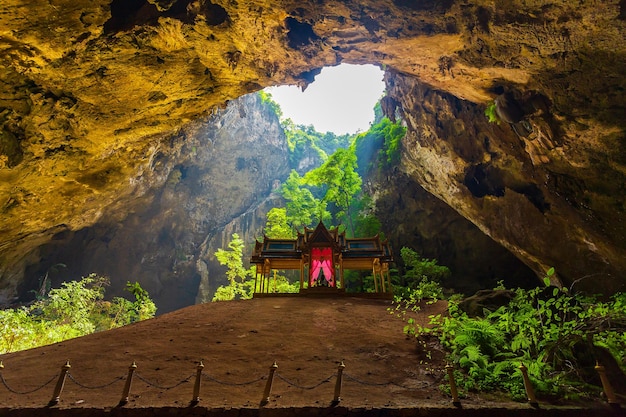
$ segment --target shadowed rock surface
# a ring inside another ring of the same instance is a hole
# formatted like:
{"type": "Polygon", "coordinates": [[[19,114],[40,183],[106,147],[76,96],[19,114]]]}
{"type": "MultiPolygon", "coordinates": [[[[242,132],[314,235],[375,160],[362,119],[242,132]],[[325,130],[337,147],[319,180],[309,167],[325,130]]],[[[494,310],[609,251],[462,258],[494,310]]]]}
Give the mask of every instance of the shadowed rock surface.
{"type": "MultiPolygon", "coordinates": [[[[45,261],[38,248],[57,239],[64,240],[96,224],[132,222],[133,213],[157,207],[154,185],[173,180],[177,169],[184,185],[183,160],[195,152],[186,132],[240,96],[267,86],[287,83],[307,86],[324,65],[374,63],[385,67],[388,96],[383,105],[386,114],[405,122],[409,132],[403,143],[402,172],[507,249],[539,275],[555,265],[554,283],[610,293],[624,288],[626,265],[626,225],[624,219],[626,187],[625,125],[626,21],[623,1],[573,3],[563,0],[548,3],[516,0],[495,2],[321,1],[316,3],[245,1],[31,1],[7,0],[0,5],[0,300],[7,303],[17,295],[28,265],[45,261]],[[494,101],[502,124],[488,124],[483,110],[494,101]],[[171,168],[159,168],[166,160],[171,168]]],[[[180,237],[169,223],[163,239],[174,238],[183,255],[199,238],[180,237]]],[[[247,210],[243,207],[224,217],[223,224],[247,210]]],[[[226,157],[225,150],[215,150],[214,158],[226,157]]],[[[123,234],[110,227],[103,235],[123,234]]],[[[222,223],[219,210],[210,221],[222,223]]],[[[163,194],[158,199],[177,198],[163,194]]]]}

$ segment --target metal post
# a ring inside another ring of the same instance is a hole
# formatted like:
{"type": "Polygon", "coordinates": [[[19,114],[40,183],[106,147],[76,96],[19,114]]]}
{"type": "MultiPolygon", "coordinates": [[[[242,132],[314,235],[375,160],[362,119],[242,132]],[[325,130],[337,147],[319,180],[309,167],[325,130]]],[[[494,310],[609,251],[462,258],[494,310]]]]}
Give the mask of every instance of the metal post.
{"type": "Polygon", "coordinates": [[[193,392],[193,396],[191,402],[192,405],[199,403],[200,399],[199,397],[201,381],[201,377],[203,369],[204,367],[202,359],[199,364],[197,366],[197,370],[195,382],[193,392]]]}
{"type": "Polygon", "coordinates": [[[269,374],[264,391],[263,398],[261,401],[261,406],[263,406],[269,403],[271,390],[273,382],[274,374],[278,366],[276,362],[275,362],[270,366],[269,370],[269,374]]]}
{"type": "Polygon", "coordinates": [[[451,394],[453,402],[454,407],[461,407],[461,403],[459,399],[458,391],[456,383],[454,376],[454,367],[449,364],[447,364],[445,368],[447,371],[449,379],[450,389],[451,394]]]}
{"type": "Polygon", "coordinates": [[[63,366],[62,366],[60,375],[54,390],[53,395],[51,399],[48,404],[48,407],[53,406],[59,403],[60,399],[60,395],[63,389],[65,382],[67,373],[71,367],[69,358],[63,366]]]}
{"type": "Polygon", "coordinates": [[[611,406],[619,406],[619,402],[617,400],[612,387],[607,377],[605,367],[596,362],[595,369],[598,373],[600,377],[604,392],[607,398],[608,402],[611,406]]]}
{"type": "Polygon", "coordinates": [[[338,367],[337,374],[337,378],[334,393],[334,397],[332,403],[333,405],[337,405],[341,400],[342,376],[343,370],[345,369],[345,365],[343,361],[342,360],[338,367]]]}
{"type": "Polygon", "coordinates": [[[128,371],[127,379],[126,380],[123,391],[122,396],[118,405],[118,406],[122,406],[128,403],[129,399],[129,394],[132,382],[133,375],[138,366],[136,364],[133,360],[133,363],[129,366],[128,371]]]}
{"type": "Polygon", "coordinates": [[[522,362],[519,368],[522,373],[524,384],[525,389],[527,394],[529,404],[534,408],[538,408],[539,405],[535,396],[534,390],[531,382],[528,376],[527,368],[522,362]]]}

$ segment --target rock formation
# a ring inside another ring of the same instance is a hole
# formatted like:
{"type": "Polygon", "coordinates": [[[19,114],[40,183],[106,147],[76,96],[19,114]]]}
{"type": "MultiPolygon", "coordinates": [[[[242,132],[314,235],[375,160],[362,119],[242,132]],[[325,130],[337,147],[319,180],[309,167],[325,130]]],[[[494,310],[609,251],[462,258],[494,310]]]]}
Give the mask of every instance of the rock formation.
{"type": "Polygon", "coordinates": [[[503,245],[540,276],[550,265],[558,269],[554,284],[576,285],[610,293],[623,288],[626,268],[626,225],[624,221],[626,178],[625,128],[626,6],[623,0],[599,2],[488,0],[474,2],[419,0],[283,2],[212,0],[76,0],[30,1],[6,0],[0,6],[0,300],[11,300],[28,264],[39,258],[38,247],[98,223],[102,218],[124,221],[148,195],[153,183],[176,181],[175,167],[160,170],[160,164],[193,154],[193,145],[186,143],[185,130],[232,100],[269,85],[296,84],[305,87],[324,65],[375,63],[386,69],[389,94],[384,106],[387,115],[406,121],[409,132],[403,146],[402,170],[417,183],[503,245]],[[501,124],[488,124],[483,111],[494,101],[501,124]]]}
{"type": "MultiPolygon", "coordinates": [[[[250,242],[264,224],[265,214],[272,206],[272,199],[267,198],[288,173],[286,141],[276,115],[254,93],[232,101],[226,109],[188,124],[162,144],[150,167],[152,180],[143,196],[124,200],[103,214],[96,224],[76,231],[66,230],[55,234],[49,242],[38,247],[31,257],[37,256],[37,261],[26,264],[24,279],[19,287],[20,299],[28,299],[28,291],[38,287],[38,280],[47,274],[54,288],[68,277],[81,277],[93,271],[111,278],[108,296],[121,295],[126,281],[138,281],[153,296],[161,313],[193,304],[200,286],[204,293],[215,291],[209,287],[209,275],[221,269],[213,254],[216,249],[227,245],[234,231],[250,242]],[[54,267],[60,263],[66,267],[54,267]]],[[[214,277],[212,283],[224,284],[214,277]]]]}

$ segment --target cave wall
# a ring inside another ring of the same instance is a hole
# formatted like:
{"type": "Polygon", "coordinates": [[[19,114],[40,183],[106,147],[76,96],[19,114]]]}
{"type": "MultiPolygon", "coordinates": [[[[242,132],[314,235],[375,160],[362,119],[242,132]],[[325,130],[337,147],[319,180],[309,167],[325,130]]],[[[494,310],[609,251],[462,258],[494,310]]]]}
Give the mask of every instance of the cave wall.
{"type": "Polygon", "coordinates": [[[393,113],[400,115],[407,125],[408,132],[403,143],[402,170],[427,190],[478,226],[483,232],[511,251],[541,276],[553,265],[559,274],[555,284],[577,285],[577,289],[597,291],[598,285],[610,292],[624,289],[623,271],[626,266],[623,247],[626,230],[623,222],[624,186],[626,178],[618,166],[608,167],[588,159],[583,167],[577,158],[582,152],[563,135],[557,132],[563,124],[555,120],[557,109],[552,105],[532,110],[516,123],[490,123],[481,108],[451,95],[437,91],[411,77],[389,75],[389,100],[394,101],[393,113]],[[607,203],[618,209],[611,213],[606,211],[607,203]]]}
{"type": "Polygon", "coordinates": [[[450,270],[450,277],[442,282],[443,286],[463,294],[470,295],[481,289],[496,287],[501,280],[507,288],[527,288],[537,285],[536,274],[518,258],[445,203],[428,192],[405,173],[396,170],[379,176],[372,171],[369,190],[375,201],[376,216],[380,219],[383,231],[391,244],[397,261],[401,263],[400,252],[401,247],[409,247],[425,258],[437,260],[439,265],[446,265],[450,270]]]}
{"type": "Polygon", "coordinates": [[[20,299],[25,300],[35,295],[30,291],[37,290],[41,278],[47,274],[53,287],[68,279],[77,279],[92,272],[108,276],[112,282],[106,296],[123,296],[124,283],[137,281],[148,291],[162,313],[193,304],[197,301],[209,301],[217,285],[223,284],[223,270],[213,255],[216,249],[226,247],[232,233],[238,233],[249,242],[261,234],[266,212],[278,203],[271,193],[288,174],[286,140],[275,113],[253,93],[230,102],[227,108],[197,121],[172,137],[168,143],[182,143],[185,150],[173,154],[163,153],[156,156],[152,170],[161,171],[161,181],[153,183],[141,199],[124,203],[125,213],[117,210],[103,214],[99,223],[76,231],[65,230],[54,235],[50,242],[40,246],[26,264],[19,292],[20,299]]]}
{"type": "Polygon", "coordinates": [[[39,260],[35,250],[66,231],[73,233],[111,218],[122,219],[145,199],[155,183],[167,181],[170,171],[151,169],[155,162],[192,151],[176,133],[242,95],[267,86],[289,83],[305,87],[324,65],[374,63],[385,67],[391,97],[386,103],[387,114],[403,119],[409,128],[402,169],[420,185],[508,249],[539,275],[550,266],[556,266],[555,284],[570,285],[580,279],[607,293],[624,288],[626,251],[625,233],[626,157],[625,140],[626,6],[621,0],[579,2],[514,0],[446,1],[261,1],[53,0],[5,0],[0,6],[0,300],[11,300],[26,264],[39,260]],[[496,99],[502,125],[486,124],[483,110],[496,99]]]}

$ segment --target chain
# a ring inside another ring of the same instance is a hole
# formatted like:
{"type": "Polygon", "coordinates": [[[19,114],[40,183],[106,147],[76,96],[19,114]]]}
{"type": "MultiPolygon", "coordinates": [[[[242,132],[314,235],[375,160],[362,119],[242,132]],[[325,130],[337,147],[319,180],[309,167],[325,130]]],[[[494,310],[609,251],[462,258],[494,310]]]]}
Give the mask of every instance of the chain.
{"type": "Polygon", "coordinates": [[[190,379],[196,375],[194,374],[193,374],[182,380],[174,385],[166,387],[164,386],[160,386],[157,384],[147,380],[139,375],[139,374],[135,373],[135,376],[142,381],[149,385],[158,389],[167,390],[169,390],[179,386],[185,383],[189,382],[190,379]]]}
{"type": "Polygon", "coordinates": [[[2,383],[7,389],[9,391],[12,393],[20,395],[28,394],[33,393],[42,389],[48,385],[56,379],[57,379],[58,375],[58,374],[54,376],[48,381],[39,387],[32,390],[26,391],[18,391],[13,389],[9,386],[4,378],[4,377],[1,372],[0,375],[0,379],[2,383]]]}
{"type": "Polygon", "coordinates": [[[383,386],[390,385],[390,383],[389,382],[383,383],[373,383],[364,381],[350,375],[344,372],[343,375],[347,379],[348,379],[363,385],[374,386],[383,386]]]}
{"type": "Polygon", "coordinates": [[[289,385],[297,388],[307,390],[311,390],[320,386],[323,384],[328,382],[334,378],[335,376],[334,374],[330,376],[318,383],[312,386],[302,386],[296,383],[285,378],[281,375],[277,373],[274,373],[277,377],[285,382],[289,385]]]}
{"type": "Polygon", "coordinates": [[[218,380],[208,375],[204,374],[203,373],[203,377],[213,382],[224,385],[231,386],[238,386],[249,385],[260,381],[266,379],[266,376],[262,376],[254,380],[241,383],[232,383],[218,380]]]}
{"type": "MultiPolygon", "coordinates": [[[[420,388],[422,389],[430,387],[435,385],[441,382],[439,379],[438,381],[430,382],[421,381],[422,386],[420,388]]],[[[396,386],[400,388],[406,389],[408,390],[415,389],[415,387],[408,386],[396,383],[392,381],[387,384],[390,385],[396,386]]]]}
{"type": "Polygon", "coordinates": [[[115,383],[126,378],[125,376],[121,376],[106,384],[101,385],[97,386],[87,386],[77,381],[69,371],[67,374],[72,381],[77,385],[83,388],[88,389],[99,389],[107,387],[114,384],[115,383]]]}
{"type": "MultiPolygon", "coordinates": [[[[372,386],[388,386],[393,385],[405,389],[415,389],[415,387],[411,387],[397,383],[392,381],[383,383],[376,383],[364,381],[350,375],[346,373],[343,373],[343,376],[350,380],[358,383],[363,385],[372,386]]],[[[431,383],[426,382],[422,382],[422,389],[436,384],[441,381],[436,381],[431,383]]]]}

